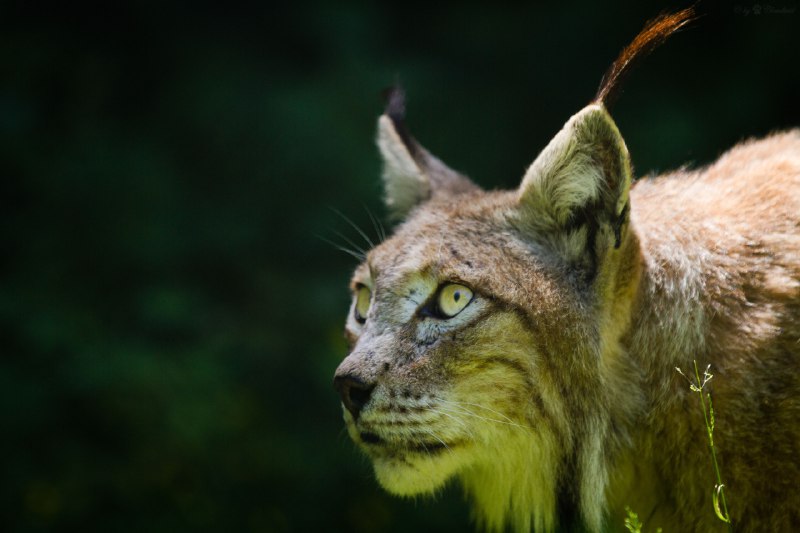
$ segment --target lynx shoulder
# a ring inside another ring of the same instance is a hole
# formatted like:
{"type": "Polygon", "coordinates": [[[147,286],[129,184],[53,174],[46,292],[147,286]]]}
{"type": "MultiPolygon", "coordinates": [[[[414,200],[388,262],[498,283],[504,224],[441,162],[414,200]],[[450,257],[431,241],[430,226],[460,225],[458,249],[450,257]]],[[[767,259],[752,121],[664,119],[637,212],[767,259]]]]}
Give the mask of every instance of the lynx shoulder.
{"type": "Polygon", "coordinates": [[[478,526],[486,530],[620,530],[627,505],[636,510],[647,527],[686,532],[726,530],[711,508],[714,481],[698,399],[674,368],[711,365],[715,378],[708,385],[716,408],[715,442],[735,531],[797,531],[800,527],[800,244],[800,129],[738,144],[706,168],[632,181],[628,149],[605,104],[631,63],[684,24],[692,15],[687,10],[650,23],[612,66],[594,102],[573,116],[534,160],[515,191],[484,191],[429,153],[406,131],[402,93],[394,90],[378,125],[378,146],[383,157],[386,204],[399,223],[391,237],[370,251],[352,278],[353,303],[345,327],[352,349],[334,375],[349,435],[371,460],[379,483],[391,493],[404,496],[432,493],[451,480],[460,481],[473,503],[478,526]]]}

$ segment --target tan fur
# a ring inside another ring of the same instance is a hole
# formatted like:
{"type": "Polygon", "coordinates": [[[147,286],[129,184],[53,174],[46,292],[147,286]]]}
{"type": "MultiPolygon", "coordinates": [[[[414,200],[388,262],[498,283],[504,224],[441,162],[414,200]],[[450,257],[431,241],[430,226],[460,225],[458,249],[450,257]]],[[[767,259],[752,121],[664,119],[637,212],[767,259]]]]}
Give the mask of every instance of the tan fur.
{"type": "Polygon", "coordinates": [[[699,400],[675,369],[711,365],[710,389],[716,412],[715,440],[734,529],[743,532],[800,530],[800,140],[799,129],[739,144],[706,169],[645,178],[631,185],[629,157],[623,139],[601,102],[578,112],[533,163],[517,191],[484,192],[445,166],[408,137],[398,113],[381,118],[379,141],[386,160],[387,202],[406,218],[389,239],[372,250],[354,275],[352,288],[369,287],[373,298],[363,324],[351,308],[346,328],[353,348],[336,372],[336,384],[345,402],[344,416],[351,437],[373,461],[379,482],[392,493],[410,495],[433,493],[451,479],[458,479],[473,502],[478,525],[490,530],[545,531],[576,526],[592,531],[621,530],[627,505],[633,507],[649,530],[692,532],[724,531],[711,506],[714,479],[699,400]],[[475,297],[452,319],[431,312],[440,289],[451,282],[470,287],[475,297]]]}

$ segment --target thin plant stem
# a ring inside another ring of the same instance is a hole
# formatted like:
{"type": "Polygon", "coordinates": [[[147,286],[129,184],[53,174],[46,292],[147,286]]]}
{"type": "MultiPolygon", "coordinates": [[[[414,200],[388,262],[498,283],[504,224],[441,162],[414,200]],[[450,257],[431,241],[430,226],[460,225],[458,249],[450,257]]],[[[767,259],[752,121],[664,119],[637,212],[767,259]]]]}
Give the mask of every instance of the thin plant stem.
{"type": "Polygon", "coordinates": [[[714,377],[709,371],[711,365],[707,365],[701,381],[696,359],[694,361],[695,379],[694,383],[678,366],[676,369],[689,383],[691,391],[699,394],[709,441],[709,445],[712,457],[712,463],[716,478],[715,490],[712,496],[713,505],[716,516],[721,520],[727,524],[728,531],[732,533],[733,529],[729,514],[720,471],[716,455],[716,451],[713,439],[713,433],[715,426],[715,422],[714,411],[710,393],[703,394],[705,385],[714,377]],[[720,509],[720,498],[722,501],[722,509],[720,509]],[[708,407],[706,407],[706,400],[708,400],[708,407]]]}
{"type": "Polygon", "coordinates": [[[714,420],[713,406],[710,393],[703,394],[703,388],[710,378],[708,371],[704,372],[704,378],[701,382],[697,361],[694,359],[694,367],[697,386],[695,390],[699,395],[708,437],[713,466],[717,482],[715,490],[715,509],[719,518],[726,522],[729,532],[733,531],[724,491],[713,438],[714,420]],[[723,514],[718,513],[717,497],[721,498],[723,514]],[[708,409],[706,406],[706,398],[708,401],[708,409]]]}

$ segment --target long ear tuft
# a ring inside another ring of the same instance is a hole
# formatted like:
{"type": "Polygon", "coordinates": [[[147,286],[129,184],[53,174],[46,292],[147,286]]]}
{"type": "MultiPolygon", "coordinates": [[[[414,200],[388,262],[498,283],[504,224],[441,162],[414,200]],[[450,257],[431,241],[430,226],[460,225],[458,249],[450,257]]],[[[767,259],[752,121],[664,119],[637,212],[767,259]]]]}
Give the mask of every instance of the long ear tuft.
{"type": "Polygon", "coordinates": [[[385,202],[393,219],[398,220],[405,218],[414,207],[434,197],[459,194],[479,190],[469,179],[448,167],[419,144],[410,134],[405,124],[405,96],[401,88],[395,86],[385,91],[386,107],[383,115],[379,116],[377,141],[384,163],[383,174],[385,193],[385,202]]]}
{"type": "Polygon", "coordinates": [[[405,124],[406,102],[405,92],[400,86],[396,85],[388,88],[383,91],[383,95],[386,103],[383,114],[390,119],[393,124],[394,128],[412,157],[417,149],[417,143],[410,134],[405,124]]]}
{"type": "Polygon", "coordinates": [[[673,34],[692,21],[696,20],[694,7],[690,7],[681,11],[671,14],[662,14],[647,23],[643,29],[634,39],[620,54],[603,77],[593,102],[603,104],[608,108],[613,101],[624,79],[634,66],[638,62],[663,43],[673,34]]]}

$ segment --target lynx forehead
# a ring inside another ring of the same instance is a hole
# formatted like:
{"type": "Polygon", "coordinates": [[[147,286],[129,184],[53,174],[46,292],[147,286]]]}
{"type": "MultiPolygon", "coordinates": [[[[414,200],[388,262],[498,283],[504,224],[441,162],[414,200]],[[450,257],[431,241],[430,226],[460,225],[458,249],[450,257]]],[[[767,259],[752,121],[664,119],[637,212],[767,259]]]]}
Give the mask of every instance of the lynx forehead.
{"type": "Polygon", "coordinates": [[[370,251],[351,279],[353,298],[345,329],[352,349],[334,375],[349,435],[371,460],[380,485],[401,497],[432,493],[451,480],[460,481],[473,503],[478,526],[490,530],[621,530],[627,505],[636,510],[648,528],[699,532],[725,530],[710,506],[713,487],[702,418],[685,383],[673,369],[697,361],[714,367],[715,439],[725,477],[731,517],[736,531],[796,531],[800,522],[800,318],[800,131],[794,130],[736,146],[709,167],[632,182],[629,152],[605,105],[629,65],[686,23],[693,14],[688,10],[651,21],[611,67],[594,102],[571,117],[530,166],[516,191],[486,192],[430,154],[406,131],[402,92],[394,90],[378,123],[378,145],[383,157],[386,204],[399,224],[390,238],[370,251]]]}

